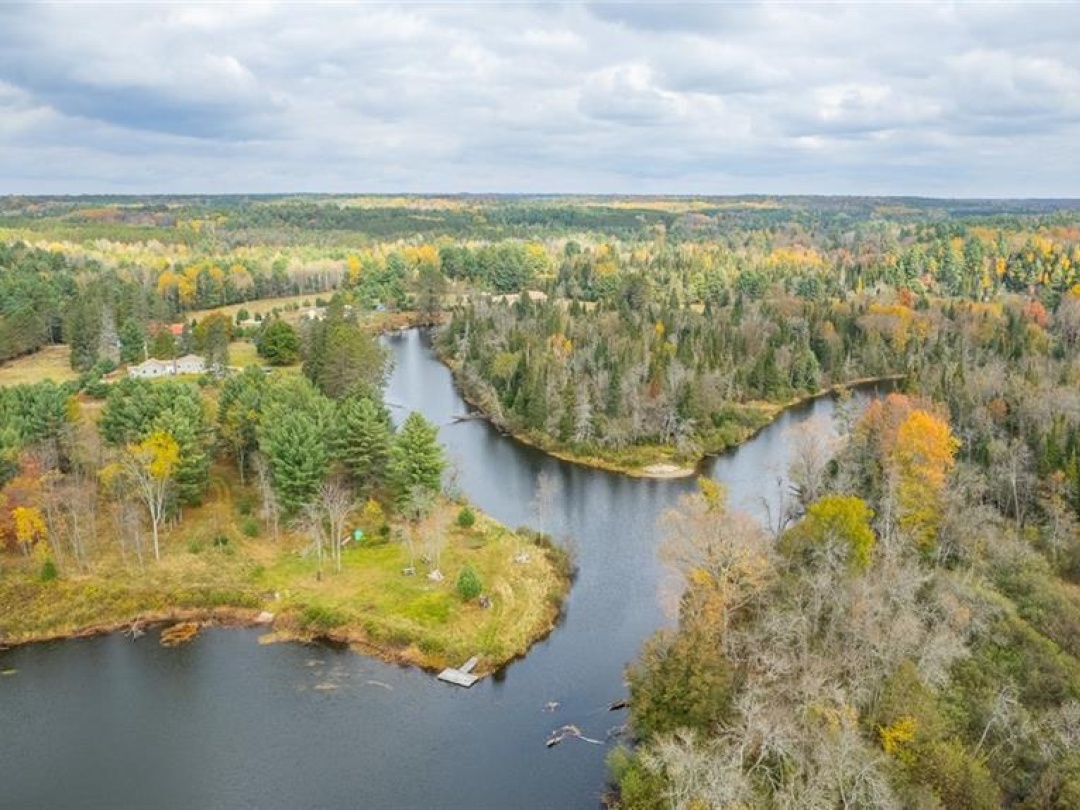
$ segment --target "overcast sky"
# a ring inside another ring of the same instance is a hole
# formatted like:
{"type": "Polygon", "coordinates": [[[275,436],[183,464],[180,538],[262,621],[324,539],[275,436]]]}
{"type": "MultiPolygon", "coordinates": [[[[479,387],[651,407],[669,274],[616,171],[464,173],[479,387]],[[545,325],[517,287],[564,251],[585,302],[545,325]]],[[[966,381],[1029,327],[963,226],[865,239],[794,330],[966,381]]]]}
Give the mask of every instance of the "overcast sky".
{"type": "Polygon", "coordinates": [[[1080,8],[1075,4],[801,4],[641,3],[550,4],[538,2],[453,4],[114,4],[0,5],[0,193],[459,192],[923,194],[934,196],[1080,196],[1080,8]]]}

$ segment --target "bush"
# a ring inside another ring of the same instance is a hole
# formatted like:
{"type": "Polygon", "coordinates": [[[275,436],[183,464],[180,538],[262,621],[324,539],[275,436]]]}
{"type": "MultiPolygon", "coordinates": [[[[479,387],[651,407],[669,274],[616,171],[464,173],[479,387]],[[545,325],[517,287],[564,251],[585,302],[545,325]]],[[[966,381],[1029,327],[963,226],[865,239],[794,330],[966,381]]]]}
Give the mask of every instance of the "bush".
{"type": "Polygon", "coordinates": [[[471,565],[466,565],[459,576],[456,586],[457,592],[462,599],[467,602],[477,598],[482,592],[482,583],[478,575],[471,565]]]}
{"type": "Polygon", "coordinates": [[[241,529],[245,536],[252,538],[258,537],[260,532],[260,527],[258,521],[252,517],[246,517],[241,523],[241,529]]]}
{"type": "Polygon", "coordinates": [[[57,579],[59,575],[58,570],[54,562],[50,559],[46,559],[43,564],[40,575],[41,581],[46,582],[52,581],[57,579]]]}
{"type": "Polygon", "coordinates": [[[457,518],[457,525],[463,529],[469,529],[475,524],[476,518],[474,511],[468,506],[464,506],[459,512],[457,518]]]}
{"type": "Polygon", "coordinates": [[[99,378],[96,378],[86,384],[85,389],[87,395],[96,399],[104,399],[108,396],[109,388],[108,383],[99,378]]]}

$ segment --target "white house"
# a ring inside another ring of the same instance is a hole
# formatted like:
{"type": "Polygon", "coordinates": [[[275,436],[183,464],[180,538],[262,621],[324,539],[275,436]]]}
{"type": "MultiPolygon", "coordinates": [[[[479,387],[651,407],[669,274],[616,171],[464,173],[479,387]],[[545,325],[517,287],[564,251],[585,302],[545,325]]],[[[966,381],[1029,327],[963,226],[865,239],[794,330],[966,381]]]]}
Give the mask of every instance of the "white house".
{"type": "Polygon", "coordinates": [[[149,359],[140,364],[129,366],[128,371],[129,376],[135,378],[154,378],[184,374],[202,374],[207,370],[205,360],[199,355],[189,354],[171,361],[167,360],[149,359]]]}
{"type": "Polygon", "coordinates": [[[179,358],[174,361],[175,374],[203,374],[207,369],[206,363],[203,357],[193,354],[188,354],[179,358]]]}
{"type": "Polygon", "coordinates": [[[171,375],[173,372],[171,363],[154,359],[148,359],[142,363],[135,365],[129,366],[128,373],[130,377],[141,378],[152,378],[171,375]]]}

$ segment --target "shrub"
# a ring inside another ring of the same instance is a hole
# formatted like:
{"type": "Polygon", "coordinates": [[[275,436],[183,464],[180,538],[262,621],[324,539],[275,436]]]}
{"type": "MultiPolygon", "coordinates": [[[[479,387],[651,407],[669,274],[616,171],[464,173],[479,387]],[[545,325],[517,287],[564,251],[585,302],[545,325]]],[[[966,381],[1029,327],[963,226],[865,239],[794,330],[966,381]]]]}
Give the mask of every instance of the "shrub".
{"type": "Polygon", "coordinates": [[[252,538],[258,537],[260,531],[260,527],[258,521],[251,517],[246,517],[241,524],[241,529],[246,536],[252,538]]]}
{"type": "Polygon", "coordinates": [[[463,600],[467,602],[477,598],[482,593],[482,583],[478,575],[471,565],[466,565],[459,576],[457,581],[456,588],[459,595],[463,600]]]}
{"type": "Polygon", "coordinates": [[[457,525],[463,529],[469,529],[475,524],[476,518],[474,511],[468,506],[464,506],[459,512],[457,518],[457,525]]]}
{"type": "Polygon", "coordinates": [[[58,570],[54,562],[50,559],[46,559],[43,564],[41,569],[40,578],[43,582],[47,582],[55,580],[58,578],[59,574],[58,570]]]}

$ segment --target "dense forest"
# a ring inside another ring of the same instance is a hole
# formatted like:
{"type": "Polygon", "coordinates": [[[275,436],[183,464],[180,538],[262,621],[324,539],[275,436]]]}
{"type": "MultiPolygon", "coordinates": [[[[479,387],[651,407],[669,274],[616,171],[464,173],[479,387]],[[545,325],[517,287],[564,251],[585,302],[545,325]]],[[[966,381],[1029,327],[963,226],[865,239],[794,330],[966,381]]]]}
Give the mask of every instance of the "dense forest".
{"type": "Polygon", "coordinates": [[[436,345],[469,398],[499,424],[550,449],[638,464],[660,457],[689,462],[739,441],[795,399],[868,378],[894,378],[898,389],[860,412],[842,406],[838,433],[807,430],[796,438],[786,510],[764,527],[728,507],[723,490],[706,482],[664,519],[663,559],[681,575],[677,628],[653,637],[629,672],[634,746],[612,756],[613,802],[625,808],[772,807],[1066,808],[1080,806],[1080,215],[1076,203],[822,198],[294,198],[6,199],[0,206],[0,362],[63,344],[77,373],[71,381],[0,388],[0,526],[9,559],[24,553],[63,571],[86,565],[84,513],[103,509],[116,521],[116,554],[151,558],[159,520],[175,520],[207,494],[216,458],[256,488],[266,527],[323,503],[310,532],[329,522],[328,478],[416,527],[430,510],[442,463],[428,425],[414,424],[393,435],[378,393],[385,360],[371,333],[377,317],[405,311],[440,326],[436,345]],[[150,383],[110,377],[117,365],[191,351],[211,357],[214,371],[195,382],[150,383]],[[168,469],[168,498],[111,483],[154,471],[168,469]],[[255,346],[260,367],[229,370],[245,342],[255,346]]]}

